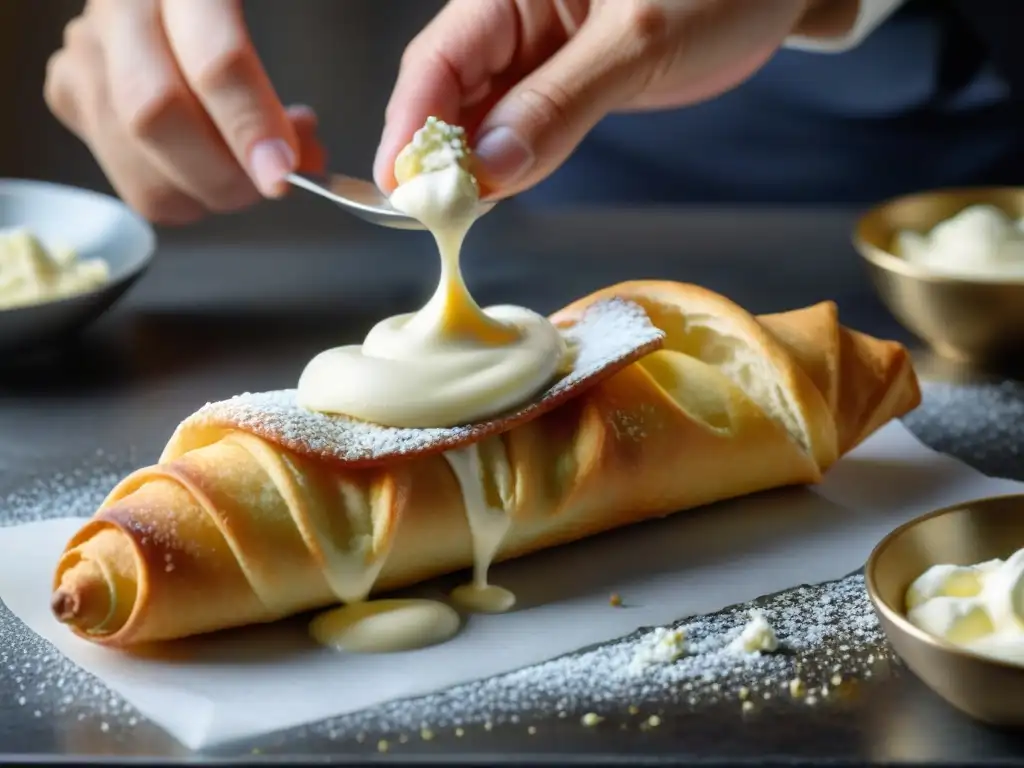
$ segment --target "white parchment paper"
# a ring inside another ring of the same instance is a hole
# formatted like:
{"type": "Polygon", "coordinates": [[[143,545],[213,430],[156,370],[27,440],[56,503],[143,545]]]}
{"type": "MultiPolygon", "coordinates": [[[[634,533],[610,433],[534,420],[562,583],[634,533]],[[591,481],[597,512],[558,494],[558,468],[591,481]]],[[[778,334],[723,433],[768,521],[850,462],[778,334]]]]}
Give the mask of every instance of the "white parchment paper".
{"type": "MultiPolygon", "coordinates": [[[[0,529],[0,597],[16,616],[192,750],[307,723],[516,669],[648,626],[708,612],[797,585],[838,578],[862,565],[873,546],[895,526],[930,509],[982,496],[1024,491],[1024,483],[989,478],[924,446],[898,422],[890,424],[834,467],[823,484],[813,489],[789,489],[752,496],[628,528],[494,568],[493,581],[513,589],[520,601],[519,609],[507,615],[470,617],[462,633],[448,644],[413,652],[384,655],[343,655],[318,648],[307,639],[304,619],[199,638],[174,645],[170,659],[146,659],[98,648],[73,636],[48,611],[53,566],[81,520],[63,519],[0,529]],[[628,598],[629,610],[610,609],[608,599],[612,591],[628,598]]],[[[460,579],[450,579],[416,589],[417,594],[440,595],[460,579]]]]}

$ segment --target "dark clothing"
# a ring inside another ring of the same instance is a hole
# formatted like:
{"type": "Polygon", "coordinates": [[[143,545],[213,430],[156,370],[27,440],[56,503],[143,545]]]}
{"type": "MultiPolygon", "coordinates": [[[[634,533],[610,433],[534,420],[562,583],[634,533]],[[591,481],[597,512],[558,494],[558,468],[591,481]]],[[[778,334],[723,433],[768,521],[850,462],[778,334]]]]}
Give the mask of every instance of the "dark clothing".
{"type": "Polygon", "coordinates": [[[598,204],[646,204],[695,202],[866,203],[920,189],[971,184],[1024,184],[1024,44],[1020,40],[1024,10],[1020,0],[911,0],[855,49],[838,55],[782,50],[747,83],[707,103],[670,111],[611,116],[601,123],[560,171],[523,198],[534,201],[598,204]]]}

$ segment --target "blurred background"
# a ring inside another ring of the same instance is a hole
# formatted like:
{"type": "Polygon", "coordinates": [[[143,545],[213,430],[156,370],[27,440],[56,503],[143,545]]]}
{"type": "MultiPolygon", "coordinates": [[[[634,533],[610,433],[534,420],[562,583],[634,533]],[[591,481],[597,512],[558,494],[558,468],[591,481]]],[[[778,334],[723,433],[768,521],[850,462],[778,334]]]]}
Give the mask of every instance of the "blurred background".
{"type": "MultiPolygon", "coordinates": [[[[1024,149],[1016,126],[1024,124],[1024,79],[1024,63],[999,14],[1021,11],[1011,0],[910,0],[855,50],[836,56],[781,50],[760,73],[736,90],[686,110],[608,117],[560,172],[526,196],[536,202],[600,203],[609,194],[647,206],[651,202],[729,204],[869,205],[895,195],[941,186],[977,184],[1019,184],[1024,176],[1024,149]],[[668,135],[683,145],[656,162],[637,147],[662,145],[668,135]],[[1003,64],[996,68],[996,43],[1002,50],[1003,64]],[[1015,87],[1004,74],[1021,76],[1015,87]]],[[[244,0],[244,11],[257,48],[284,104],[306,103],[318,112],[331,170],[369,176],[387,101],[404,47],[445,3],[440,0],[244,0]]],[[[0,128],[0,176],[31,177],[109,191],[109,185],[85,148],[48,113],[42,95],[47,58],[61,46],[63,27],[84,7],[84,0],[1,0],[0,5],[0,90],[13,112],[0,128]]]]}
{"type": "MultiPolygon", "coordinates": [[[[686,280],[719,290],[754,311],[772,311],[824,299],[836,299],[849,323],[882,335],[906,335],[880,306],[849,238],[858,212],[893,195],[939,187],[975,184],[1020,184],[1024,176],[1024,148],[1018,126],[1024,125],[1024,78],[1013,88],[999,65],[977,22],[994,20],[1000,42],[1012,44],[1008,63],[1024,62],[999,13],[1020,13],[1022,5],[1005,0],[908,0],[901,10],[855,50],[837,57],[784,50],[742,88],[682,112],[610,117],[562,171],[539,189],[503,204],[474,228],[463,262],[467,278],[482,304],[522,301],[543,312],[617,280],[652,277],[686,280]],[[574,210],[537,206],[524,213],[527,197],[543,204],[545,188],[577,205],[574,210]],[[659,147],[666,136],[680,146],[679,157],[647,157],[636,147],[659,147]],[[604,189],[632,203],[588,210],[604,189]],[[602,163],[610,169],[607,178],[591,171],[602,163]]],[[[317,306],[354,314],[343,322],[353,337],[386,312],[406,310],[429,295],[436,277],[436,251],[430,239],[374,228],[304,193],[181,229],[162,229],[156,265],[127,304],[226,312],[228,291],[265,309],[270,296],[288,306],[283,315],[317,306]]],[[[445,3],[440,0],[244,0],[244,11],[255,44],[284,104],[306,103],[317,111],[330,169],[368,177],[402,50],[445,3]]],[[[9,114],[0,125],[0,177],[34,178],[109,192],[113,191],[86,148],[50,115],[42,98],[47,60],[61,45],[64,26],[84,7],[84,0],[0,0],[0,86],[9,114]]],[[[239,332],[256,340],[263,331],[249,323],[239,332]]]]}
{"type": "MultiPolygon", "coordinates": [[[[690,280],[724,292],[757,311],[779,309],[807,301],[848,296],[847,318],[856,323],[876,312],[864,275],[849,243],[850,209],[819,210],[811,217],[796,211],[781,218],[769,211],[744,211],[744,226],[736,227],[733,210],[692,208],[682,219],[678,207],[650,205],[598,216],[540,210],[522,221],[514,201],[504,204],[477,225],[464,258],[464,271],[481,303],[524,301],[540,311],[550,311],[574,297],[619,280],[649,276],[690,280]],[[770,268],[784,259],[792,271],[770,268]],[[751,248],[750,234],[756,232],[757,247],[751,248]]],[[[207,311],[230,315],[226,293],[263,305],[291,297],[303,311],[316,307],[350,313],[343,325],[355,336],[388,311],[405,311],[429,295],[436,277],[436,252],[428,238],[377,229],[342,214],[328,203],[295,193],[283,202],[267,202],[235,215],[213,217],[192,227],[160,230],[160,247],[153,271],[131,295],[127,308],[145,305],[150,318],[158,305],[176,313],[207,311]]],[[[404,47],[445,3],[440,0],[245,0],[243,9],[257,49],[284,103],[306,103],[317,111],[331,169],[369,176],[387,101],[404,47]]],[[[8,117],[0,123],[0,177],[36,178],[108,192],[113,191],[87,149],[49,114],[42,95],[48,57],[61,46],[63,27],[84,8],[84,0],[0,0],[0,90],[8,106],[8,117]]],[[[249,318],[238,332],[247,338],[267,340],[249,318]]],[[[194,348],[197,334],[190,325],[181,343],[194,348]]],[[[299,358],[320,341],[309,340],[292,354],[299,358]]],[[[212,320],[204,315],[201,328],[209,336],[212,320]]],[[[827,56],[814,62],[818,68],[834,65],[827,56]]],[[[772,156],[771,144],[756,149],[772,156]]]]}
{"type": "MultiPolygon", "coordinates": [[[[384,109],[404,46],[443,4],[443,0],[399,0],[401,12],[396,12],[396,0],[304,0],[286,3],[281,0],[248,0],[245,4],[246,16],[256,45],[284,103],[305,103],[315,108],[320,116],[321,134],[329,152],[331,167],[368,175],[381,128],[384,109]]],[[[47,58],[60,47],[64,25],[82,10],[85,0],[3,0],[0,4],[0,90],[11,113],[0,125],[0,176],[30,177],[110,191],[109,185],[86,149],[48,113],[42,95],[47,58]]]]}

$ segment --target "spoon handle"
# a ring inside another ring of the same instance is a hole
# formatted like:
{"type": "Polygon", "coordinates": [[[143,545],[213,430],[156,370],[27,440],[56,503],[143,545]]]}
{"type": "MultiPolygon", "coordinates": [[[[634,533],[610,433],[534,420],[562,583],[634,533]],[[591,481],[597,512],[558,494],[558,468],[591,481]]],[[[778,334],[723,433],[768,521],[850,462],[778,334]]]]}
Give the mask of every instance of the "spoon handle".
{"type": "Polygon", "coordinates": [[[421,229],[422,225],[392,207],[386,196],[372,182],[339,174],[320,175],[292,173],[285,178],[290,184],[323,197],[337,204],[349,212],[369,222],[382,226],[405,229],[421,229]]]}

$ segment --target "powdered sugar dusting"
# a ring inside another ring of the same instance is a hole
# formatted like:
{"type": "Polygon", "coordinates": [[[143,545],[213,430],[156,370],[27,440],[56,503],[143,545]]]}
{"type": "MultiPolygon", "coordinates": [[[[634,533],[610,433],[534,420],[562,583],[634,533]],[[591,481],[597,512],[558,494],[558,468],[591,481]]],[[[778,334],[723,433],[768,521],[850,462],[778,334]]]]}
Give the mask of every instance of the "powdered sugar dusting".
{"type": "Polygon", "coordinates": [[[106,732],[113,728],[134,727],[142,722],[142,717],[136,709],[94,677],[63,656],[52,644],[35,634],[12,616],[4,605],[0,602],[0,674],[4,679],[3,692],[14,699],[5,702],[9,713],[15,704],[37,719],[50,719],[56,715],[66,718],[65,722],[79,724],[84,729],[81,736],[88,739],[94,731],[106,732]]]}
{"type": "MultiPolygon", "coordinates": [[[[456,737],[470,727],[523,731],[550,718],[567,718],[577,723],[584,713],[597,712],[604,718],[597,728],[628,721],[645,729],[653,719],[732,701],[737,708],[822,705],[842,695],[842,687],[889,673],[892,657],[867,598],[862,577],[856,574],[836,582],[798,589],[701,617],[690,617],[671,626],[685,638],[685,654],[636,669],[635,658],[657,638],[669,634],[665,628],[644,629],[618,641],[587,649],[511,673],[418,698],[396,702],[265,738],[259,749],[271,753],[279,742],[293,747],[309,739],[373,743],[386,737],[398,751],[403,743],[421,742],[424,731],[437,739],[456,737]],[[747,654],[733,647],[755,606],[777,633],[781,645],[777,653],[747,654]],[[800,680],[800,698],[790,692],[791,681],[800,680]]],[[[0,603],[0,677],[28,719],[59,716],[84,728],[83,735],[93,740],[107,733],[126,739],[126,731],[156,733],[134,708],[21,624],[0,603]]],[[[6,497],[0,518],[7,524],[64,515],[90,515],[113,485],[136,462],[107,458],[6,497]]]]}
{"type": "Polygon", "coordinates": [[[436,733],[471,727],[522,726],[554,717],[578,720],[584,713],[597,712],[610,722],[628,712],[679,711],[731,700],[746,711],[748,701],[760,708],[785,701],[802,707],[841,697],[846,689],[860,681],[888,674],[895,659],[885,639],[866,593],[862,576],[858,574],[834,582],[804,587],[701,617],[680,621],[671,627],[686,639],[686,654],[674,659],[667,653],[662,663],[635,665],[636,656],[670,633],[667,628],[645,629],[621,640],[564,656],[532,667],[413,700],[402,701],[301,729],[304,736],[348,740],[413,733],[425,727],[436,733]],[[776,630],[780,645],[775,653],[745,653],[734,645],[754,609],[776,630]],[[789,683],[799,679],[800,696],[790,694],[789,683]]]}
{"type": "Polygon", "coordinates": [[[91,517],[107,495],[121,479],[136,467],[133,458],[121,459],[98,450],[92,461],[85,465],[66,471],[40,477],[26,487],[0,497],[0,527],[62,517],[91,517]]]}
{"type": "MultiPolygon", "coordinates": [[[[65,657],[50,643],[33,632],[13,616],[4,604],[0,602],[0,688],[7,700],[5,706],[19,706],[34,719],[44,720],[59,715],[65,719],[71,732],[79,726],[83,738],[94,738],[90,734],[142,724],[141,715],[121,697],[65,657]]],[[[9,526],[55,518],[92,516],[108,493],[138,462],[131,454],[120,457],[98,451],[86,464],[37,480],[26,487],[0,497],[0,526],[9,526]]]]}
{"type": "Polygon", "coordinates": [[[328,415],[307,410],[298,406],[295,389],[243,394],[225,401],[206,405],[185,422],[185,426],[205,424],[238,428],[295,451],[353,464],[368,464],[455,448],[507,430],[542,414],[659,347],[665,334],[655,327],[639,305],[622,299],[610,299],[590,305],[576,325],[563,330],[563,334],[576,353],[572,370],[528,404],[511,413],[479,424],[443,428],[421,429],[384,427],[342,416],[328,415]]]}

